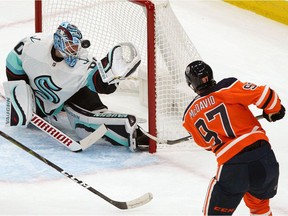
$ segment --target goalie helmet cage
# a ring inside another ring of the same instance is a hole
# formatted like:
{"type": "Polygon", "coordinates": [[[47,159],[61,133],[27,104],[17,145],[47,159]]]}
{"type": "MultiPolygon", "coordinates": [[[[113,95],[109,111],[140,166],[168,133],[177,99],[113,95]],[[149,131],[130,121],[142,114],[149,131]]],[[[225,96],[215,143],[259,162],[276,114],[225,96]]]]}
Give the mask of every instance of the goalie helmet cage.
{"type": "MultiPolygon", "coordinates": [[[[59,24],[64,21],[68,21],[76,25],[82,32],[84,38],[90,40],[92,45],[89,49],[90,54],[98,59],[102,59],[112,47],[121,42],[131,42],[136,46],[141,56],[141,64],[137,73],[133,74],[134,78],[139,81],[140,73],[145,76],[147,85],[146,92],[141,92],[147,95],[148,116],[148,127],[149,133],[162,139],[177,139],[188,135],[182,125],[182,119],[184,111],[195,95],[191,89],[186,84],[184,73],[186,66],[192,61],[201,59],[195,47],[185,32],[175,15],[168,0],[149,1],[143,0],[59,0],[35,0],[35,28],[36,32],[45,32],[54,33],[59,24]]],[[[149,152],[152,153],[156,152],[156,144],[154,140],[149,143],[149,152]]]]}

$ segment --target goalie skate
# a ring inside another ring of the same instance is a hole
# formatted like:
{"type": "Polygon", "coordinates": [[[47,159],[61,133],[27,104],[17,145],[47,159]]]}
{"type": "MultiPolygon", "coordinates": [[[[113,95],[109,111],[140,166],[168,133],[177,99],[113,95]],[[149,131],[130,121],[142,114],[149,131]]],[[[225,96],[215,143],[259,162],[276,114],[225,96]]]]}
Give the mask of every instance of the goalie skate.
{"type": "Polygon", "coordinates": [[[138,128],[137,127],[136,134],[136,146],[135,151],[149,151],[149,138],[138,128]]]}

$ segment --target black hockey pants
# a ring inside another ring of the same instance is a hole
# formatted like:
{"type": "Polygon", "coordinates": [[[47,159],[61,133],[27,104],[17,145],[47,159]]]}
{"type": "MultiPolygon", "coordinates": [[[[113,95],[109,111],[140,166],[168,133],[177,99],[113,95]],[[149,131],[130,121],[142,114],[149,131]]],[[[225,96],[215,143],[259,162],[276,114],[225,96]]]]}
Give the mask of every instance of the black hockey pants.
{"type": "MultiPolygon", "coordinates": [[[[217,174],[211,181],[208,190],[203,209],[204,215],[232,215],[236,209],[244,195],[247,192],[254,197],[263,200],[271,198],[276,194],[279,174],[279,166],[272,149],[267,141],[260,140],[247,147],[223,165],[219,166],[217,174]]],[[[266,207],[269,211],[269,201],[266,207]]]]}

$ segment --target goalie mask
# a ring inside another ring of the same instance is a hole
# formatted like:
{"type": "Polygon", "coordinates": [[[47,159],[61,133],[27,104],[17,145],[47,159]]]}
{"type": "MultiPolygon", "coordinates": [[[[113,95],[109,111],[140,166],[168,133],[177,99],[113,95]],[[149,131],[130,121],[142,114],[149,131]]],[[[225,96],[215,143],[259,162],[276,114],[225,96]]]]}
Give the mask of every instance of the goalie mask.
{"type": "Polygon", "coordinates": [[[213,72],[210,66],[208,65],[204,62],[200,60],[196,60],[198,61],[194,61],[187,66],[185,73],[186,81],[189,87],[191,87],[196,93],[216,84],[216,83],[213,77],[213,72]]]}
{"type": "Polygon", "coordinates": [[[80,50],[81,46],[81,43],[82,35],[80,31],[77,27],[73,25],[68,22],[62,22],[59,26],[54,34],[54,48],[58,50],[62,55],[65,61],[70,67],[74,67],[76,65],[78,58],[78,54],[80,50]]]}

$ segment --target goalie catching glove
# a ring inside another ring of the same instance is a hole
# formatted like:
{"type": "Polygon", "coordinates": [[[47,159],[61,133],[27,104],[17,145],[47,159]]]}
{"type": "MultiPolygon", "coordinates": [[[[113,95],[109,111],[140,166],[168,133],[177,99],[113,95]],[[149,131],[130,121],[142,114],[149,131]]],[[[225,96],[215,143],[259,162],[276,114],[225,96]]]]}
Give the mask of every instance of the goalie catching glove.
{"type": "Polygon", "coordinates": [[[134,73],[137,68],[140,64],[141,60],[139,55],[135,47],[132,43],[120,43],[120,44],[112,48],[107,55],[107,56],[100,61],[97,61],[97,64],[102,81],[109,84],[116,84],[120,82],[122,80],[124,80],[129,76],[134,73]]]}
{"type": "Polygon", "coordinates": [[[26,82],[22,80],[18,80],[20,81],[8,81],[3,83],[6,99],[6,126],[22,126],[26,127],[32,118],[32,114],[36,109],[35,103],[34,94],[30,86],[26,84],[26,82]]]}

